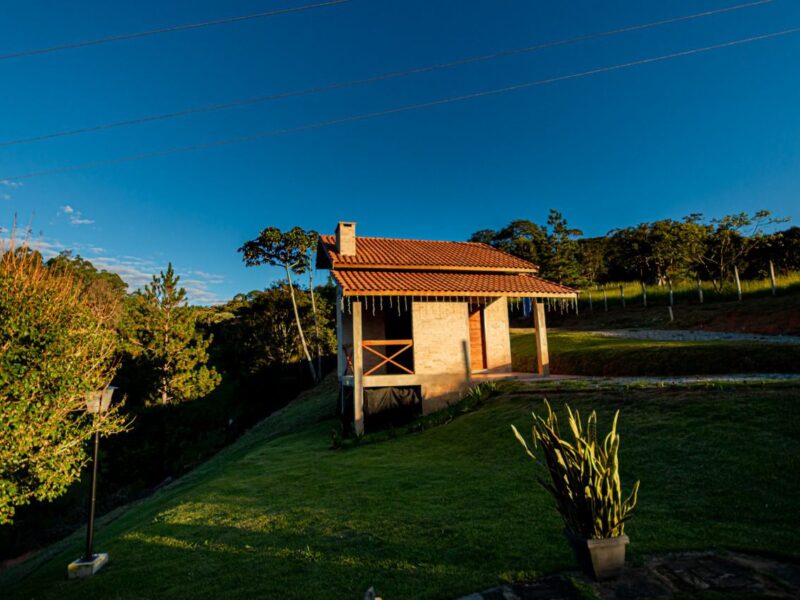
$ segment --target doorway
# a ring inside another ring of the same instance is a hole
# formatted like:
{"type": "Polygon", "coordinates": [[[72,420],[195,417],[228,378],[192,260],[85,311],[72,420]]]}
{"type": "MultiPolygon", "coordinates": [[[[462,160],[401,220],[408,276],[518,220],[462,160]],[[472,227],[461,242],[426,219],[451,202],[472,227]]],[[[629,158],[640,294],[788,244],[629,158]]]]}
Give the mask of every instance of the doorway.
{"type": "Polygon", "coordinates": [[[487,368],[486,347],[484,333],[485,318],[483,307],[470,309],[469,316],[470,357],[470,365],[473,372],[484,370],[487,368]]]}

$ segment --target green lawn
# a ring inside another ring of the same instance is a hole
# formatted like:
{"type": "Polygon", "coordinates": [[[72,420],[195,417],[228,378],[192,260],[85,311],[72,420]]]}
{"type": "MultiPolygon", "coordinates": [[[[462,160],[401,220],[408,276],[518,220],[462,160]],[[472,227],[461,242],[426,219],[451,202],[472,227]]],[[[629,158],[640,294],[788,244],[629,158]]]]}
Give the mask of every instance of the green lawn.
{"type": "MultiPolygon", "coordinates": [[[[800,373],[800,345],[759,344],[750,342],[686,341],[658,341],[607,337],[584,332],[552,329],[547,332],[552,372],[558,374],[613,376],[755,373],[800,373]]],[[[535,370],[535,348],[534,335],[532,329],[513,329],[511,339],[514,370],[528,372],[535,370]]]]}
{"type": "MultiPolygon", "coordinates": [[[[188,476],[99,526],[96,548],[110,553],[112,562],[103,573],[86,581],[65,581],[66,564],[79,554],[82,532],[40,556],[0,576],[3,597],[50,598],[358,598],[372,584],[384,598],[449,598],[501,582],[574,567],[561,533],[562,526],[546,494],[533,483],[533,467],[511,435],[510,422],[526,430],[531,409],[540,406],[541,394],[519,386],[501,385],[507,392],[445,425],[391,440],[336,451],[329,449],[336,389],[329,381],[322,389],[305,395],[188,476]]],[[[622,469],[624,487],[641,478],[640,510],[629,526],[631,558],[650,552],[727,547],[799,556],[800,490],[795,478],[800,468],[800,413],[797,387],[737,388],[546,391],[556,408],[566,399],[582,411],[596,407],[605,426],[614,410],[621,407],[622,469]]]]}

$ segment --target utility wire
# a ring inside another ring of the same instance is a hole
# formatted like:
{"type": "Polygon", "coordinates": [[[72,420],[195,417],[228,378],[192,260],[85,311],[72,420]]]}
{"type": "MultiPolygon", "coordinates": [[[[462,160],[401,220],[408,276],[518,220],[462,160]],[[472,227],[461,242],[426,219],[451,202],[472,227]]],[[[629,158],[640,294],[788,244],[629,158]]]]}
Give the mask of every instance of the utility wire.
{"type": "Polygon", "coordinates": [[[228,102],[190,108],[178,111],[157,114],[80,128],[4,141],[0,141],[0,147],[24,144],[124,127],[165,120],[202,113],[224,110],[293,97],[303,96],[352,87],[439,70],[521,54],[558,46],[577,43],[620,34],[700,18],[771,3],[776,0],[759,0],[757,1],[641,24],[523,47],[504,50],[493,53],[463,58],[458,60],[387,73],[360,79],[356,79],[298,90],[277,93],[235,100],[228,102]]]}
{"type": "Polygon", "coordinates": [[[306,131],[412,111],[530,88],[633,67],[755,42],[779,37],[800,32],[800,27],[784,30],[672,53],[593,69],[565,75],[519,83],[513,85],[425,102],[407,105],[379,111],[364,113],[286,128],[269,130],[236,137],[127,156],[82,163],[0,178],[12,181],[88,169],[96,167],[130,162],[228,145],[237,144],[280,135],[306,131]]]}
{"type": "Polygon", "coordinates": [[[331,0],[329,1],[233,17],[216,19],[202,22],[191,23],[131,33],[115,35],[89,40],[80,41],[47,47],[22,51],[0,55],[0,60],[8,60],[49,53],[134,39],[175,32],[202,28],[263,18],[304,11],[347,3],[352,0],[331,0]]]}

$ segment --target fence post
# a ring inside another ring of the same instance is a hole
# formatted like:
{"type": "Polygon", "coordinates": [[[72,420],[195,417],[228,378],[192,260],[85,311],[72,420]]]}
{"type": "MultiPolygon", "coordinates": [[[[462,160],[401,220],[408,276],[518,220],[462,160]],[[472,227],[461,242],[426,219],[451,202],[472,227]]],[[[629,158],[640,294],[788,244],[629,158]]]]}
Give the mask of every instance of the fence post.
{"type": "Polygon", "coordinates": [[[704,299],[702,286],[700,278],[698,276],[697,281],[697,285],[699,300],[700,304],[703,304],[704,299]]]}
{"type": "Polygon", "coordinates": [[[673,308],[672,306],[668,306],[669,315],[670,319],[670,322],[673,322],[674,320],[673,308]]]}
{"type": "Polygon", "coordinates": [[[774,265],[772,259],[769,262],[769,272],[771,287],[772,296],[776,296],[776,285],[774,269],[774,265]]]}
{"type": "Polygon", "coordinates": [[[626,304],[625,300],[624,289],[623,285],[619,285],[621,300],[623,310],[624,309],[626,308],[626,304]]]}
{"type": "Polygon", "coordinates": [[[740,281],[738,269],[736,265],[734,265],[734,274],[737,291],[738,300],[740,301],[742,300],[742,296],[741,283],[740,281]]]}
{"type": "Polygon", "coordinates": [[[593,313],[592,295],[590,291],[588,294],[589,309],[590,313],[594,314],[593,313]]]}
{"type": "Polygon", "coordinates": [[[647,294],[645,284],[642,280],[641,284],[643,303],[643,307],[647,308],[647,294]]]}
{"type": "Polygon", "coordinates": [[[608,311],[607,292],[604,284],[603,289],[603,294],[604,310],[605,312],[609,312],[608,311]]]}

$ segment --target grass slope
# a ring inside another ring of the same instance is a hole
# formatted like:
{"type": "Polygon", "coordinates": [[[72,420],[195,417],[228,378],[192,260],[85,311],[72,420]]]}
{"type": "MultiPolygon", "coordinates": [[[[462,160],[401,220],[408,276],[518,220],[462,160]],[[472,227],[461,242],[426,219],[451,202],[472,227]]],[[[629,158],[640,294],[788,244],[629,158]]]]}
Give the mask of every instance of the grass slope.
{"type": "MultiPolygon", "coordinates": [[[[110,553],[112,562],[102,574],[89,580],[65,581],[66,563],[79,555],[82,532],[40,556],[1,575],[3,598],[227,598],[250,597],[311,598],[358,598],[371,584],[386,598],[446,598],[486,588],[500,581],[530,578],[542,573],[574,567],[561,533],[562,526],[545,492],[533,483],[533,467],[510,434],[510,422],[526,430],[532,408],[540,408],[541,392],[511,385],[484,406],[445,425],[384,442],[335,451],[329,448],[336,389],[330,380],[314,393],[307,393],[182,480],[99,526],[96,548],[110,553]]],[[[622,472],[627,489],[636,477],[642,480],[639,512],[629,526],[632,558],[657,551],[728,547],[800,556],[798,503],[800,495],[795,476],[800,468],[798,387],[740,388],[732,389],[619,390],[569,393],[548,390],[549,400],[559,408],[565,399],[584,412],[595,406],[605,427],[615,409],[622,408],[622,472]]]]}
{"type": "MultiPolygon", "coordinates": [[[[722,374],[749,373],[800,373],[800,345],[757,344],[752,342],[682,341],[659,341],[606,337],[583,332],[553,329],[548,331],[549,352],[552,372],[558,374],[609,376],[722,374]]],[[[511,339],[514,371],[535,372],[535,343],[533,330],[528,329],[513,329],[511,339]]]]}

